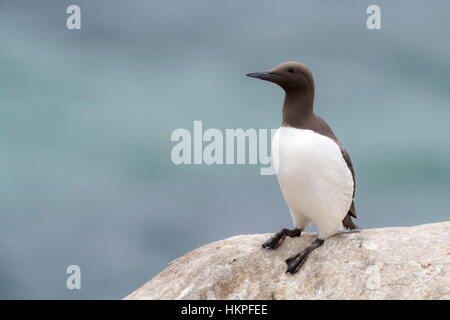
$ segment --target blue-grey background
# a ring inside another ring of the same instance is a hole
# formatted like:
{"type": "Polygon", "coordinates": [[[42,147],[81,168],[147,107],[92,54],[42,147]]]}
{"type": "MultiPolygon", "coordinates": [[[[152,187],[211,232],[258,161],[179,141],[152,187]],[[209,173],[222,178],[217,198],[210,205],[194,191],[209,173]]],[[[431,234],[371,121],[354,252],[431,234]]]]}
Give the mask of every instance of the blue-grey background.
{"type": "Polygon", "coordinates": [[[316,112],[327,120],[351,154],[357,177],[356,203],[359,214],[357,222],[363,228],[412,225],[448,220],[450,203],[450,62],[449,19],[450,5],[449,1],[376,1],[381,7],[382,30],[370,31],[366,28],[366,8],[374,1],[265,1],[257,0],[229,1],[205,0],[175,1],[120,1],[116,0],[38,1],[2,0],[0,7],[0,298],[36,299],[55,298],[122,298],[162,270],[169,261],[205,243],[238,234],[273,232],[292,224],[275,176],[260,176],[258,165],[175,166],[170,159],[172,131],[177,128],[193,129],[193,120],[202,120],[204,128],[279,128],[283,93],[277,86],[245,77],[244,73],[264,70],[287,60],[303,61],[312,69],[316,83],[316,112]],[[66,30],[66,6],[78,4],[82,11],[82,31],[66,30]],[[79,264],[82,274],[82,289],[69,291],[65,286],[67,265],[79,264]]]}

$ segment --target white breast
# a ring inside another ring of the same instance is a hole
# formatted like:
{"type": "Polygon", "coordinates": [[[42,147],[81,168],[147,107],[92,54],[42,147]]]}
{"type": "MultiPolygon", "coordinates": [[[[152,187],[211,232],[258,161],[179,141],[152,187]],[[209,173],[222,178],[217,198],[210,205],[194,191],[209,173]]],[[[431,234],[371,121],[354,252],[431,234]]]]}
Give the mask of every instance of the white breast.
{"type": "Polygon", "coordinates": [[[309,130],[305,130],[288,127],[282,127],[275,133],[272,144],[272,156],[282,193],[290,209],[295,227],[302,229],[306,228],[310,221],[315,223],[319,231],[319,237],[323,239],[332,235],[342,230],[342,221],[349,209],[352,201],[353,189],[353,182],[352,175],[343,157],[339,147],[332,139],[309,130]]]}

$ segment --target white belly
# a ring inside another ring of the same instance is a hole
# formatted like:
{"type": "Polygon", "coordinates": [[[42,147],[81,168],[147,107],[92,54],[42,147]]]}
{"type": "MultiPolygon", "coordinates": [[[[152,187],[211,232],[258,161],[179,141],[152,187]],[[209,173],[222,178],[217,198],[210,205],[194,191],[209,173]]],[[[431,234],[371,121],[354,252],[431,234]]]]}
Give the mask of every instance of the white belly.
{"type": "Polygon", "coordinates": [[[305,229],[311,220],[318,228],[320,238],[324,239],[342,230],[342,221],[351,206],[353,191],[353,180],[352,175],[343,157],[339,147],[333,140],[310,130],[305,130],[288,127],[282,127],[275,133],[272,144],[272,156],[282,193],[290,209],[295,228],[305,229]]]}

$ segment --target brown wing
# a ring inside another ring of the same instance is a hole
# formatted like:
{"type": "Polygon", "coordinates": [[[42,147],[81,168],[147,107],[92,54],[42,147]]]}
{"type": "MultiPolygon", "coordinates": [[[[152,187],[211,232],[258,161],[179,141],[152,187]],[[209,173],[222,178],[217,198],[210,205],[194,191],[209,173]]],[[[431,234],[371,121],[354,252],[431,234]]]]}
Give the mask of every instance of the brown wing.
{"type": "MultiPolygon", "coordinates": [[[[354,200],[353,199],[349,210],[342,222],[345,228],[353,230],[358,228],[358,226],[354,224],[354,223],[351,218],[352,217],[357,218],[356,209],[354,204],[354,200]]],[[[336,140],[336,141],[339,146],[344,159],[346,161],[347,165],[350,170],[352,174],[354,184],[353,191],[353,198],[354,198],[356,186],[355,182],[355,178],[353,166],[350,157],[348,153],[340,142],[336,140]]]]}
{"type": "MultiPolygon", "coordinates": [[[[356,186],[356,184],[353,166],[349,155],[348,153],[339,141],[337,141],[337,143],[339,146],[344,159],[346,161],[347,165],[350,170],[352,174],[354,184],[353,191],[353,198],[354,198],[356,186]]],[[[349,214],[355,218],[357,218],[356,211],[354,204],[354,202],[353,200],[351,206],[349,210],[349,214]]]]}

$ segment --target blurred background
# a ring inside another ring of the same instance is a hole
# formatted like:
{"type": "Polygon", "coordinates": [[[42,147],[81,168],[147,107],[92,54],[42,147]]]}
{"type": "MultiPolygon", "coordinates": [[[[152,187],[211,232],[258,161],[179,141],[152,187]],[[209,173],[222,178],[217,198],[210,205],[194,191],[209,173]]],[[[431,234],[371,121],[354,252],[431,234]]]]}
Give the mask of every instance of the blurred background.
{"type": "Polygon", "coordinates": [[[172,130],[183,127],[193,132],[193,120],[203,120],[203,128],[276,128],[280,127],[283,92],[277,86],[245,77],[248,72],[265,70],[287,60],[300,60],[312,69],[316,83],[316,112],[327,120],[351,155],[357,179],[356,204],[359,216],[356,223],[363,228],[414,225],[448,220],[450,203],[450,60],[449,21],[450,1],[375,1],[381,8],[381,30],[367,30],[366,9],[374,1],[219,1],[215,0],[165,1],[120,1],[116,0],[34,1],[0,1],[0,299],[120,299],[160,272],[169,261],[203,244],[238,234],[274,232],[293,225],[275,176],[260,176],[258,165],[174,165],[170,159],[172,130]],[[72,264],[81,266],[81,290],[67,290],[65,269],[72,264]],[[81,30],[68,30],[66,9],[71,3],[81,6],[81,30]]]}

